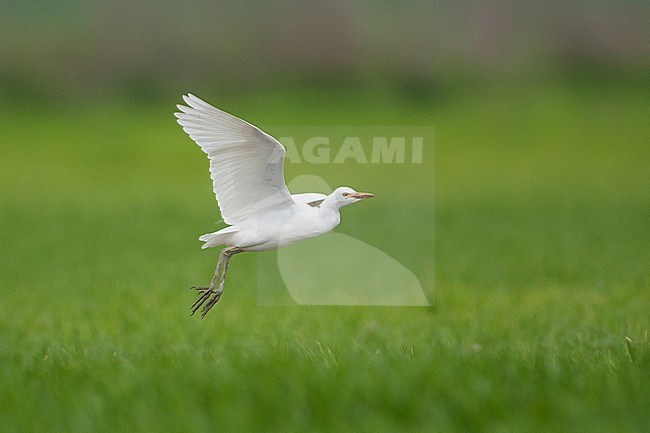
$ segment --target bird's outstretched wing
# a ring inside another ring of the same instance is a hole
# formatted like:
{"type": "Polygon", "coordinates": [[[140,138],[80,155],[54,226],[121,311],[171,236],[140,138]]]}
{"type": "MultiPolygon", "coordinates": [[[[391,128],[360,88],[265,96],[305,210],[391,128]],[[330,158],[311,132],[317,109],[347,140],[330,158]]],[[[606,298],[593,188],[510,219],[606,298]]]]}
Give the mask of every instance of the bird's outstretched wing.
{"type": "Polygon", "coordinates": [[[245,121],[214,107],[193,95],[189,94],[182,98],[188,106],[178,105],[180,113],[175,113],[178,122],[184,130],[200,147],[208,155],[213,189],[218,202],[223,220],[229,225],[240,223],[252,214],[269,209],[290,207],[295,205],[284,181],[283,168],[285,149],[277,140],[245,121]]]}

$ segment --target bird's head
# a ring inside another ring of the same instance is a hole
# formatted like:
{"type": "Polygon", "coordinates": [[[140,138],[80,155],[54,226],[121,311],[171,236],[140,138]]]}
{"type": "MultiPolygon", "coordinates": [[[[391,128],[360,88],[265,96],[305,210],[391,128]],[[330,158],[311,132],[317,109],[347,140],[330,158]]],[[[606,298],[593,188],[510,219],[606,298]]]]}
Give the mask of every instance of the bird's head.
{"type": "Polygon", "coordinates": [[[339,187],[329,195],[331,199],[339,208],[350,204],[355,203],[361,200],[374,197],[374,194],[368,193],[358,192],[351,188],[347,187],[339,187]]]}

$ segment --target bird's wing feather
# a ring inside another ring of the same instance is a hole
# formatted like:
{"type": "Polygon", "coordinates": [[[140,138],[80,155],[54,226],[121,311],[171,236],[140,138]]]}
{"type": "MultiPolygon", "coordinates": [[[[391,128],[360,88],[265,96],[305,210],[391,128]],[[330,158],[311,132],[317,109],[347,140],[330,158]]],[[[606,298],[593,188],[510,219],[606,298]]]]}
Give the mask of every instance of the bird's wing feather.
{"type": "Polygon", "coordinates": [[[327,197],[325,194],[317,193],[302,193],[298,194],[292,194],[291,196],[293,200],[297,203],[309,204],[314,202],[321,201],[321,202],[327,197]]]}
{"type": "Polygon", "coordinates": [[[189,94],[183,98],[187,106],[177,105],[181,113],[175,113],[178,122],[184,130],[200,147],[208,156],[213,187],[221,212],[223,220],[228,224],[238,224],[253,214],[275,208],[285,208],[295,205],[284,181],[283,168],[285,149],[277,140],[245,121],[214,107],[193,95],[189,94]]]}
{"type": "Polygon", "coordinates": [[[307,203],[309,206],[314,207],[320,207],[320,206],[324,201],[324,199],[320,199],[322,200],[317,200],[307,203]]]}

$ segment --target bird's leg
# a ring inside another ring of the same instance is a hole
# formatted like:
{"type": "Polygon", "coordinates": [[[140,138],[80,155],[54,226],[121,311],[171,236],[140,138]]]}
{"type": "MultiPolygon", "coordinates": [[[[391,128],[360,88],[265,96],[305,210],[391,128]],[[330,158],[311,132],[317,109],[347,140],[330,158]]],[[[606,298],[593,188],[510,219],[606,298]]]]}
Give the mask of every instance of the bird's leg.
{"type": "Polygon", "coordinates": [[[209,299],[211,295],[215,295],[205,306],[202,311],[202,318],[206,314],[219,299],[223,290],[223,287],[225,279],[225,271],[227,268],[227,263],[232,255],[241,252],[241,250],[235,247],[226,247],[221,251],[214,275],[209,286],[208,287],[196,286],[192,286],[192,289],[195,289],[201,293],[199,297],[191,307],[191,316],[209,299]],[[222,275],[218,290],[215,290],[216,284],[220,271],[222,275]],[[223,266],[224,270],[220,270],[223,266]]]}
{"type": "Polygon", "coordinates": [[[229,262],[232,255],[242,252],[243,251],[235,247],[232,247],[224,249],[223,253],[225,253],[222,265],[221,277],[218,289],[215,291],[213,287],[214,297],[206,304],[202,310],[202,318],[206,315],[213,306],[218,302],[223,291],[229,262]]]}
{"type": "Polygon", "coordinates": [[[209,286],[208,287],[202,286],[192,286],[191,289],[194,289],[201,293],[199,297],[191,307],[191,315],[193,315],[210,296],[214,291],[216,283],[225,255],[226,248],[220,254],[215,270],[215,271],[209,286]]]}

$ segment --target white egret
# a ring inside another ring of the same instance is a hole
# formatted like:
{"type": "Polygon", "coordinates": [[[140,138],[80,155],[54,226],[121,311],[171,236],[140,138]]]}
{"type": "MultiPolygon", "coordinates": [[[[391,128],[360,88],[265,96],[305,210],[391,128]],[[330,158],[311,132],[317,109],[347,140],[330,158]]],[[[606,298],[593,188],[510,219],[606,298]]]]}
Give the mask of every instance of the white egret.
{"type": "Polygon", "coordinates": [[[339,208],[372,197],[374,194],[358,192],[348,187],[339,187],[329,195],[316,193],[290,194],[284,181],[283,166],[285,150],[281,143],[256,127],[243,120],[216,108],[193,95],[182,95],[186,105],[178,105],[179,113],[175,113],[178,122],[188,134],[208,156],[213,187],[223,220],[229,226],[213,233],[204,234],[199,239],[204,242],[202,249],[225,245],[219,257],[213,277],[208,287],[192,286],[201,294],[191,308],[192,315],[202,307],[203,318],[219,300],[224,287],[229,261],[232,256],[241,252],[273,250],[299,241],[322,235],[334,229],[340,222],[339,208]]]}

